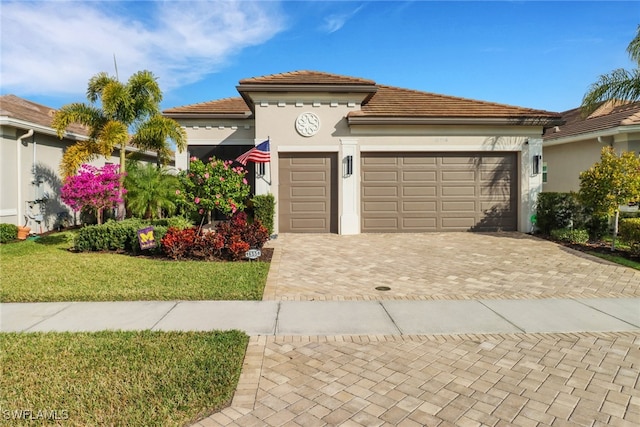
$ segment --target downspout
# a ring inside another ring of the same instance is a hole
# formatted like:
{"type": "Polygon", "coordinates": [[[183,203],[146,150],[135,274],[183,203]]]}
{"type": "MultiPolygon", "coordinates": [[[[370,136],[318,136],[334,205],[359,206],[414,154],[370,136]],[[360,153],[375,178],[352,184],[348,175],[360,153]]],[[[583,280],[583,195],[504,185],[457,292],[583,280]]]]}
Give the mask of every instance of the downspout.
{"type": "Polygon", "coordinates": [[[20,225],[23,218],[22,207],[21,186],[22,182],[21,159],[21,148],[20,146],[23,140],[30,137],[34,134],[34,129],[29,129],[26,133],[16,139],[16,148],[17,170],[17,211],[18,225],[20,225]]]}

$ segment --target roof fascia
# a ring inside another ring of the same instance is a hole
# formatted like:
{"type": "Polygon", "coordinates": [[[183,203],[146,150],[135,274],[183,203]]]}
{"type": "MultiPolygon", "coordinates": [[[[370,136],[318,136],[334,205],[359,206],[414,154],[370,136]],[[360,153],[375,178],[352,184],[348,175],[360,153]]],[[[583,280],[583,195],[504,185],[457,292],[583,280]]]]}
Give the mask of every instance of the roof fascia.
{"type": "Polygon", "coordinates": [[[536,125],[546,127],[553,126],[558,120],[546,117],[534,117],[530,118],[524,117],[518,117],[514,118],[502,117],[493,118],[489,117],[479,118],[457,117],[385,117],[363,116],[348,116],[348,125],[355,125],[363,124],[372,125],[536,125]]]}
{"type": "Polygon", "coordinates": [[[186,113],[175,112],[173,113],[162,113],[163,116],[171,118],[196,118],[219,119],[248,119],[252,117],[252,112],[238,113],[196,113],[192,112],[186,113]]]}
{"type": "MultiPolygon", "coordinates": [[[[0,116],[0,126],[11,126],[25,130],[32,129],[36,132],[42,134],[58,137],[56,131],[52,128],[13,118],[5,116],[0,116]]],[[[147,150],[142,150],[136,147],[127,144],[126,151],[131,152],[138,152],[145,155],[153,157],[158,157],[155,152],[147,150]]],[[[78,134],[71,132],[65,132],[63,139],[80,140],[89,140],[88,136],[78,134]]],[[[115,149],[119,151],[119,148],[115,149]]]]}
{"type": "Polygon", "coordinates": [[[640,132],[640,125],[633,125],[629,126],[619,126],[615,128],[611,128],[598,131],[590,132],[566,137],[556,138],[548,140],[543,140],[543,146],[552,146],[576,142],[593,139],[597,139],[599,137],[605,137],[628,133],[640,132]]]}
{"type": "MultiPolygon", "coordinates": [[[[6,116],[0,116],[0,125],[5,126],[10,126],[26,130],[31,129],[40,133],[54,136],[58,136],[56,131],[53,128],[14,118],[6,116]]],[[[76,140],[87,140],[90,138],[88,136],[79,134],[71,132],[66,131],[64,135],[64,138],[76,140]]]]}

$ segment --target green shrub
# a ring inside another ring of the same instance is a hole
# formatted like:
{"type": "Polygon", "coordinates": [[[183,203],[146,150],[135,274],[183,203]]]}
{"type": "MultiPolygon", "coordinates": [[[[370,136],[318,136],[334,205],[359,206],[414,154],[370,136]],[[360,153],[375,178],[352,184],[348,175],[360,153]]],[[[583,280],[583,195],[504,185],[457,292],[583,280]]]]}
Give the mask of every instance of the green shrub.
{"type": "Polygon", "coordinates": [[[120,221],[109,220],[105,224],[99,225],[92,225],[84,227],[80,230],[75,239],[74,244],[75,249],[79,251],[123,251],[135,254],[142,253],[138,239],[138,230],[151,226],[154,226],[154,237],[157,244],[156,248],[149,250],[152,253],[160,253],[160,242],[169,228],[168,224],[173,227],[179,229],[187,228],[191,227],[191,223],[187,220],[180,217],[152,221],[135,218],[130,218],[120,221]]]}
{"type": "Polygon", "coordinates": [[[574,244],[583,244],[589,242],[589,235],[587,230],[581,229],[568,229],[560,229],[552,230],[550,234],[552,238],[559,241],[566,242],[574,244]]]}
{"type": "Polygon", "coordinates": [[[273,194],[268,194],[264,195],[256,195],[251,200],[253,206],[254,218],[259,220],[268,231],[269,235],[273,234],[274,226],[275,200],[273,194]]]}
{"type": "Polygon", "coordinates": [[[621,240],[630,246],[632,252],[636,254],[640,254],[640,218],[624,218],[619,221],[619,235],[621,240]]]}
{"type": "Polygon", "coordinates": [[[11,224],[6,224],[2,223],[4,224],[0,224],[0,243],[5,243],[10,242],[17,239],[18,229],[17,225],[11,224]]]}
{"type": "Polygon", "coordinates": [[[536,212],[537,222],[536,224],[541,233],[548,234],[553,230],[573,227],[578,229],[585,220],[583,209],[577,199],[577,196],[573,193],[558,193],[550,192],[548,193],[542,193],[538,195],[536,212]]]}
{"type": "Polygon", "coordinates": [[[189,228],[194,225],[191,220],[181,216],[171,217],[162,219],[158,219],[151,221],[151,225],[155,226],[159,226],[169,228],[174,227],[172,228],[183,229],[189,228]]]}

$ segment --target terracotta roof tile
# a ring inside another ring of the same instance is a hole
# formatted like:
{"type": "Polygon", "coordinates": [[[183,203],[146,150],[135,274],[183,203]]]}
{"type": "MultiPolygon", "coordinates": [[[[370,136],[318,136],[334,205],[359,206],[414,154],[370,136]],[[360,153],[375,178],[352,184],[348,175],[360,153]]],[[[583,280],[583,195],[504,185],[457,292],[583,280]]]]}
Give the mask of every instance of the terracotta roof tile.
{"type": "Polygon", "coordinates": [[[368,102],[363,106],[361,111],[356,111],[349,114],[353,116],[408,117],[438,117],[480,118],[543,117],[559,117],[558,113],[470,99],[443,95],[382,85],[378,85],[378,90],[368,102]]]}
{"type": "MultiPolygon", "coordinates": [[[[372,80],[315,71],[294,71],[292,72],[256,77],[240,80],[240,86],[248,87],[252,84],[281,86],[288,85],[344,85],[370,87],[372,97],[365,102],[361,110],[350,112],[349,117],[432,118],[530,118],[560,119],[560,114],[546,111],[437,94],[377,84],[372,80]]],[[[187,114],[210,113],[215,114],[248,112],[249,108],[244,100],[237,97],[172,108],[163,112],[169,114],[187,114]]]]}
{"type": "Polygon", "coordinates": [[[307,84],[316,85],[328,84],[331,85],[369,85],[374,86],[375,82],[371,80],[357,77],[353,77],[316,71],[300,70],[289,72],[269,75],[249,78],[240,80],[240,85],[259,84],[268,84],[301,85],[307,84]]]}
{"type": "Polygon", "coordinates": [[[176,107],[164,110],[163,113],[170,114],[174,113],[207,114],[248,114],[251,112],[244,100],[240,97],[232,97],[183,106],[176,107]]]}
{"type": "Polygon", "coordinates": [[[550,128],[545,131],[543,138],[545,140],[551,140],[610,129],[627,125],[636,125],[640,124],[640,102],[634,103],[618,104],[613,106],[609,105],[604,105],[590,116],[586,118],[582,117],[581,109],[577,108],[563,112],[562,117],[566,124],[554,128],[550,128]]]}
{"type": "MultiPolygon", "coordinates": [[[[19,97],[11,94],[0,96],[0,116],[6,116],[18,120],[50,128],[55,110],[51,108],[19,97]]],[[[82,135],[88,135],[88,131],[85,127],[75,124],[69,126],[68,131],[82,135]]]]}

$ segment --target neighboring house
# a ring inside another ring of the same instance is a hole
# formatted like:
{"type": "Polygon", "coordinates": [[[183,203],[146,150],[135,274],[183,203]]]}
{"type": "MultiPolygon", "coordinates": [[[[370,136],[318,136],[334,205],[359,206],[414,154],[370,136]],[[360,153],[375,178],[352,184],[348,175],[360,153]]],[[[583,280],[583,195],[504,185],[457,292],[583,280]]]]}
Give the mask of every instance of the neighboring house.
{"type": "Polygon", "coordinates": [[[187,169],[189,157],[232,159],[268,138],[271,148],[271,162],[263,169],[251,164],[252,186],[256,194],[273,193],[276,199],[276,232],[306,232],[352,234],[364,232],[405,232],[483,230],[510,230],[531,231],[531,217],[536,198],[542,187],[542,175],[533,173],[542,153],[542,135],[545,128],[559,123],[560,114],[544,111],[422,92],[378,84],[372,80],[312,71],[296,71],[241,80],[236,88],[241,96],[168,109],[162,113],[176,120],[187,130],[189,144],[188,151],[176,156],[176,167],[187,169]]]}
{"type": "Polygon", "coordinates": [[[600,160],[601,149],[605,146],[612,146],[617,152],[630,151],[640,154],[640,102],[633,103],[607,102],[586,118],[582,117],[580,108],[572,109],[561,114],[564,124],[546,129],[543,138],[543,192],[578,192],[580,184],[579,175],[600,160]]]}
{"type": "MultiPolygon", "coordinates": [[[[1,163],[0,184],[0,223],[9,223],[17,225],[29,225],[32,233],[39,234],[67,224],[73,224],[77,217],[60,199],[62,179],[58,169],[65,149],[77,141],[88,138],[86,129],[77,125],[71,125],[63,138],[59,139],[51,125],[55,110],[13,95],[1,95],[0,100],[0,159],[1,163]]],[[[103,166],[106,162],[119,163],[119,150],[115,151],[110,159],[100,157],[91,163],[97,166],[103,166]]],[[[155,156],[148,153],[141,153],[143,161],[155,161],[155,156]]]]}

